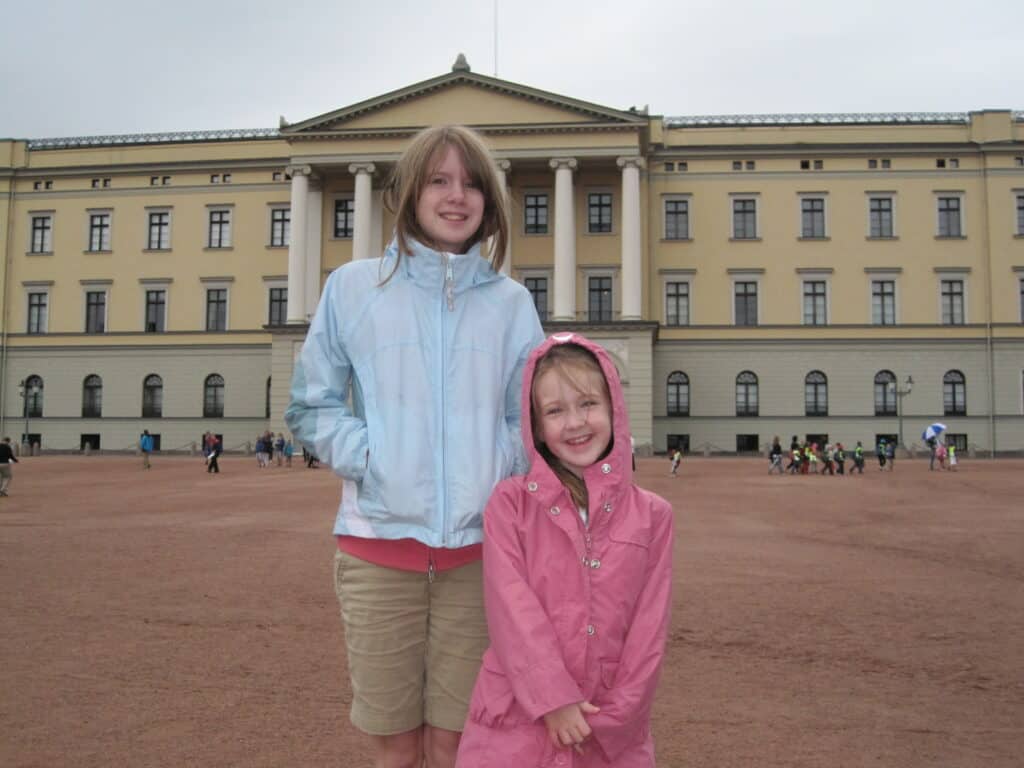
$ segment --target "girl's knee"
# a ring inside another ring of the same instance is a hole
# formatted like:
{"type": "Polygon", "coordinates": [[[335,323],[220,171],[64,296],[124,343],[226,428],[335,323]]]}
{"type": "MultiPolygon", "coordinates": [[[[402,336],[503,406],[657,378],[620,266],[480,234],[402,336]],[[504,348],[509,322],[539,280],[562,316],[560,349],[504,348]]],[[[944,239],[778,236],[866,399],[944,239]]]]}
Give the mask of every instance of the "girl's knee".
{"type": "Polygon", "coordinates": [[[423,728],[403,733],[385,736],[371,736],[374,745],[375,759],[374,764],[375,768],[421,768],[423,759],[423,728]]]}

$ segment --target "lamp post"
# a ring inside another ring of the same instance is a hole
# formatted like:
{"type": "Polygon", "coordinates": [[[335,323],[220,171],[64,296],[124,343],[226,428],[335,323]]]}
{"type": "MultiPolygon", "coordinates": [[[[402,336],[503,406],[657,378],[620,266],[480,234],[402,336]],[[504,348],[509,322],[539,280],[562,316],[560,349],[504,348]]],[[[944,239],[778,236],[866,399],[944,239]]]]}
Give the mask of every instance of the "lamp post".
{"type": "Polygon", "coordinates": [[[19,393],[23,401],[23,412],[25,420],[24,433],[24,438],[22,442],[23,452],[27,445],[29,455],[31,453],[31,446],[29,428],[30,411],[29,402],[29,398],[35,396],[40,388],[34,381],[30,387],[25,378],[19,382],[19,393]]]}
{"type": "Polygon", "coordinates": [[[899,389],[896,382],[890,382],[891,391],[896,395],[897,401],[898,433],[898,443],[901,448],[906,449],[903,438],[903,413],[902,402],[903,398],[911,392],[913,387],[913,380],[911,375],[908,375],[904,384],[904,389],[899,389]]]}

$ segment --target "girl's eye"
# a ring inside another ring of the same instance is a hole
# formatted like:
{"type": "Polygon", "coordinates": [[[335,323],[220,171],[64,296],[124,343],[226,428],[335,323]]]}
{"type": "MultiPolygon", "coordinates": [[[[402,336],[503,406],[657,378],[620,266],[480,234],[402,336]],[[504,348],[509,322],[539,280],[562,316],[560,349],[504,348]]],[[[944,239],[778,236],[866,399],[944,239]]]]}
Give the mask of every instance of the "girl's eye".
{"type": "Polygon", "coordinates": [[[557,407],[553,407],[551,408],[545,409],[544,414],[546,416],[554,416],[558,415],[561,411],[561,409],[557,407]]]}
{"type": "Polygon", "coordinates": [[[440,176],[436,176],[430,179],[430,184],[445,184],[445,178],[440,176]]]}

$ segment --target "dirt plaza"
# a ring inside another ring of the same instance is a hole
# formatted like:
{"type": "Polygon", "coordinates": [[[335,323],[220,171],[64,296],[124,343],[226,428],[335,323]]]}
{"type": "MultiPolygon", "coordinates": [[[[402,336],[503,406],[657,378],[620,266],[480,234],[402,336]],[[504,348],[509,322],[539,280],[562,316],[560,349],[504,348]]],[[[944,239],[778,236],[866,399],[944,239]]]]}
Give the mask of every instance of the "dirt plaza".
{"type": "MultiPolygon", "coordinates": [[[[926,459],[898,461],[894,472],[880,472],[871,461],[860,477],[769,477],[765,460],[686,458],[676,479],[665,458],[640,459],[638,482],[672,500],[676,513],[674,609],[669,650],[653,718],[660,766],[1017,768],[1024,742],[1024,460],[964,460],[956,472],[929,472],[926,459]]],[[[220,475],[206,475],[200,458],[155,456],[149,472],[135,456],[36,457],[15,465],[10,497],[0,499],[0,765],[10,768],[73,766],[364,766],[370,760],[347,720],[349,698],[341,629],[331,583],[332,525],[340,485],[327,469],[258,469],[252,457],[225,456],[220,475]]]]}

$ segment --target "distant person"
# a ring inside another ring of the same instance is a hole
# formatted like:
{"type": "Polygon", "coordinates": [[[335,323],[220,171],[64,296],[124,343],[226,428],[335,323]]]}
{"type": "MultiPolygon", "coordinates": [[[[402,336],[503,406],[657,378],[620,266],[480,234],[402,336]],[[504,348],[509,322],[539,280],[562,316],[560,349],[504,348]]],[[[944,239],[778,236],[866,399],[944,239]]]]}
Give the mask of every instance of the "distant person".
{"type": "Polygon", "coordinates": [[[790,446],[790,459],[789,463],[786,467],[786,471],[792,474],[796,474],[800,472],[800,466],[802,462],[802,450],[797,436],[793,435],[790,446]]]}
{"type": "Polygon", "coordinates": [[[12,450],[10,437],[5,436],[0,444],[0,496],[4,497],[8,496],[8,489],[12,479],[12,470],[11,463],[19,463],[12,450]]]}
{"type": "Polygon", "coordinates": [[[957,453],[955,444],[950,443],[948,447],[948,451],[949,471],[956,471],[957,463],[957,453]]]}
{"type": "Polygon", "coordinates": [[[670,475],[674,477],[677,476],[678,471],[682,458],[681,450],[677,447],[672,452],[670,458],[670,475]]]}
{"type": "Polygon", "coordinates": [[[782,459],[783,451],[780,442],[779,437],[775,435],[769,454],[770,465],[768,473],[772,474],[776,469],[781,476],[784,472],[782,464],[782,459]]]}
{"type": "Polygon", "coordinates": [[[934,451],[934,457],[938,464],[940,470],[946,469],[947,448],[944,444],[938,443],[934,451]]]}
{"type": "Polygon", "coordinates": [[[937,439],[933,436],[927,438],[926,442],[929,448],[930,455],[929,458],[929,470],[934,470],[934,467],[937,456],[936,457],[937,447],[937,439]]]}
{"type": "Polygon", "coordinates": [[[834,456],[837,475],[844,475],[845,471],[846,453],[841,442],[837,442],[835,448],[834,456]]]}
{"type": "Polygon", "coordinates": [[[885,457],[888,462],[888,468],[890,472],[894,470],[895,459],[896,455],[896,446],[895,441],[888,441],[885,446],[885,457]]]}
{"type": "Polygon", "coordinates": [[[143,469],[151,469],[150,455],[154,448],[154,437],[145,429],[139,441],[139,445],[143,459],[143,469]]]}
{"type": "Polygon", "coordinates": [[[292,459],[294,452],[294,448],[292,440],[288,439],[285,444],[283,450],[283,455],[284,453],[286,467],[290,468],[292,465],[292,459]]]}
{"type": "MultiPolygon", "coordinates": [[[[863,474],[865,463],[864,451],[862,441],[858,440],[854,450],[854,467],[857,471],[858,474],[863,474]]],[[[854,473],[851,469],[851,475],[854,473]]]]}
{"type": "Polygon", "coordinates": [[[222,443],[214,434],[207,456],[207,473],[219,473],[219,467],[218,460],[222,450],[222,443]]]}
{"type": "Polygon", "coordinates": [[[669,502],[633,484],[628,441],[613,439],[629,430],[623,391],[614,363],[600,346],[574,334],[555,334],[532,353],[523,378],[533,384],[523,392],[523,441],[531,458],[529,473],[499,482],[484,513],[484,588],[490,644],[477,678],[457,762],[457,768],[558,766],[640,768],[654,765],[654,745],[650,729],[651,711],[666,648],[672,588],[673,514],[669,502]],[[580,572],[579,554],[583,554],[585,571],[580,572]]]}
{"type": "Polygon", "coordinates": [[[880,471],[885,469],[887,458],[887,450],[885,438],[880,438],[876,447],[876,454],[878,461],[880,471]]]}
{"type": "Polygon", "coordinates": [[[274,443],[277,466],[282,466],[284,457],[284,451],[286,442],[283,433],[279,433],[274,443]]]}

